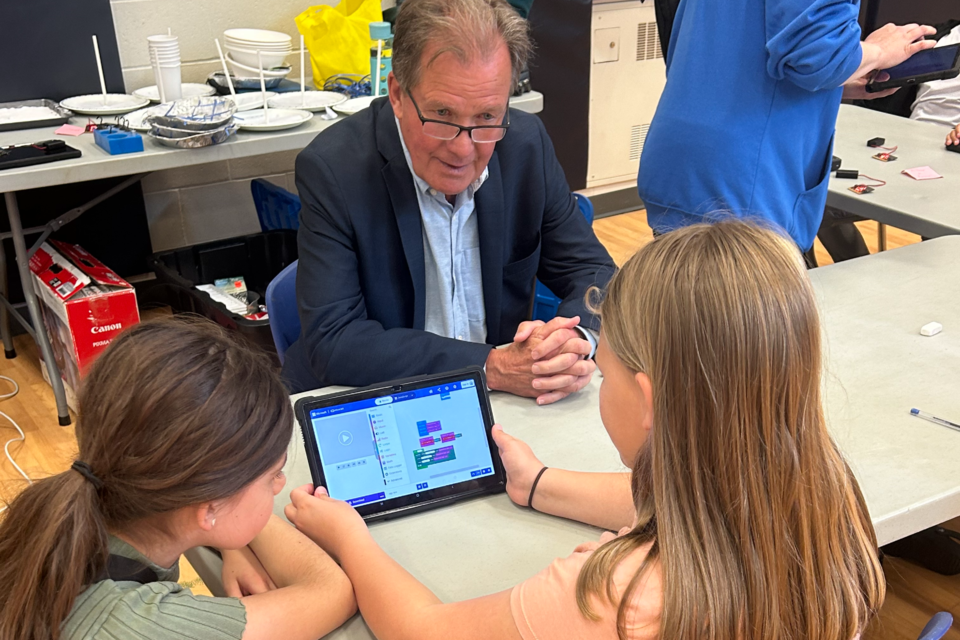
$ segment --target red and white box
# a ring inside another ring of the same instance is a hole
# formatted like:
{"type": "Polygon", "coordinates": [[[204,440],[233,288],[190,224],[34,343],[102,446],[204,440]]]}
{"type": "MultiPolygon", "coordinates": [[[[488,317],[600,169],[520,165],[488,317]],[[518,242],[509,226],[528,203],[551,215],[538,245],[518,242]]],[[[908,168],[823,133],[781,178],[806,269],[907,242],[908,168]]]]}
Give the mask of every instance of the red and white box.
{"type": "MultiPolygon", "coordinates": [[[[40,247],[31,258],[29,265],[35,277],[34,285],[40,301],[43,321],[52,346],[54,357],[64,383],[69,406],[76,412],[76,396],[80,382],[90,365],[121,331],[140,322],[134,288],[81,247],[52,240],[40,247]]],[[[44,378],[50,383],[48,370],[41,353],[41,367],[44,378]]]]}

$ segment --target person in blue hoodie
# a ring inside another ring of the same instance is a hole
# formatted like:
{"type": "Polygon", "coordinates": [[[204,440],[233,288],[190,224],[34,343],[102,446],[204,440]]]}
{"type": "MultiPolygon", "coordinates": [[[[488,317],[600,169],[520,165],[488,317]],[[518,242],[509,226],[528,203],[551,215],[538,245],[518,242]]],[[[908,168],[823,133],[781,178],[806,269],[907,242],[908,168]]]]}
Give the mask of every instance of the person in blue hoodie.
{"type": "Polygon", "coordinates": [[[659,234],[721,214],[769,220],[784,229],[804,252],[812,247],[825,207],[834,133],[841,98],[881,97],[892,92],[866,93],[865,86],[877,71],[889,68],[936,44],[922,38],[934,32],[933,28],[914,24],[903,26],[885,25],[860,42],[859,0],[681,0],[674,20],[666,59],[667,82],[645,142],[638,179],[639,194],[646,204],[649,224],[659,234]]]}

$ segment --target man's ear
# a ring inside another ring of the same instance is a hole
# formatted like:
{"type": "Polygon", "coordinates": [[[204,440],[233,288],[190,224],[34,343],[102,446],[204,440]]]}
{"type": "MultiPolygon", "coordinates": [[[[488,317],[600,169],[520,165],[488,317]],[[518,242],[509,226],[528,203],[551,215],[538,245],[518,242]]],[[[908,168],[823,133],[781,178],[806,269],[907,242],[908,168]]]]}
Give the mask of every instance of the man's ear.
{"type": "Polygon", "coordinates": [[[395,76],[391,70],[387,78],[388,88],[388,95],[395,115],[398,119],[402,119],[403,91],[395,77],[395,76]]]}
{"type": "Polygon", "coordinates": [[[649,432],[653,426],[654,409],[653,405],[652,384],[648,375],[642,372],[637,372],[634,377],[637,385],[638,385],[644,409],[640,427],[649,432]]]}

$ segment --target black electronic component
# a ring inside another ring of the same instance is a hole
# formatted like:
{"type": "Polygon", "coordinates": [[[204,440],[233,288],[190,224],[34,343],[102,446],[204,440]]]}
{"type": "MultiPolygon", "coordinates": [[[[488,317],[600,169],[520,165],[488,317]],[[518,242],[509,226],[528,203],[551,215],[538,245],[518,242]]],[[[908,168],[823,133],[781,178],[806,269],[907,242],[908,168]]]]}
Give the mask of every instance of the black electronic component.
{"type": "Polygon", "coordinates": [[[831,171],[836,171],[841,168],[842,162],[841,158],[836,156],[832,156],[831,171]]]}
{"type": "Polygon", "coordinates": [[[960,153],[960,144],[956,144],[952,145],[946,145],[946,150],[957,153],[960,153]]]}
{"type": "Polygon", "coordinates": [[[880,137],[876,137],[867,141],[867,146],[873,148],[882,147],[885,143],[885,138],[880,137]]]}
{"type": "Polygon", "coordinates": [[[0,147],[0,170],[81,157],[81,152],[67,145],[61,140],[52,141],[8,147],[0,147]],[[59,143],[54,145],[50,143],[59,143]]]}
{"type": "Polygon", "coordinates": [[[62,140],[53,139],[37,143],[34,146],[48,154],[58,153],[59,152],[66,148],[66,143],[62,140]]]}
{"type": "Polygon", "coordinates": [[[841,169],[836,172],[836,177],[842,179],[857,179],[859,176],[859,171],[850,169],[841,169]]]}

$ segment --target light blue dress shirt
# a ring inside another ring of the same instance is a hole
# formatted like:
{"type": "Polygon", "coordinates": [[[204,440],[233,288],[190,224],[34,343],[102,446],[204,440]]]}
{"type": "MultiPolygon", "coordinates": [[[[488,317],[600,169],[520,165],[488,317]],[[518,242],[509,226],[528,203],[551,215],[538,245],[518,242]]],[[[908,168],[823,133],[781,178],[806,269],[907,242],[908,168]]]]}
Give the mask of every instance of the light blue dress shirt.
{"type": "MultiPolygon", "coordinates": [[[[464,192],[457,195],[453,204],[416,174],[397,119],[398,131],[405,158],[413,180],[421,214],[425,267],[425,330],[440,336],[479,343],[486,342],[487,331],[483,293],[477,215],[475,208],[475,195],[490,175],[487,168],[464,192]]],[[[590,358],[594,355],[597,343],[597,335],[582,327],[577,327],[591,346],[590,358]]]]}
{"type": "Polygon", "coordinates": [[[489,176],[488,169],[451,203],[415,173],[398,120],[397,124],[406,161],[413,179],[421,214],[425,267],[425,330],[440,336],[484,344],[487,334],[485,308],[483,296],[478,224],[474,196],[489,176]]]}

